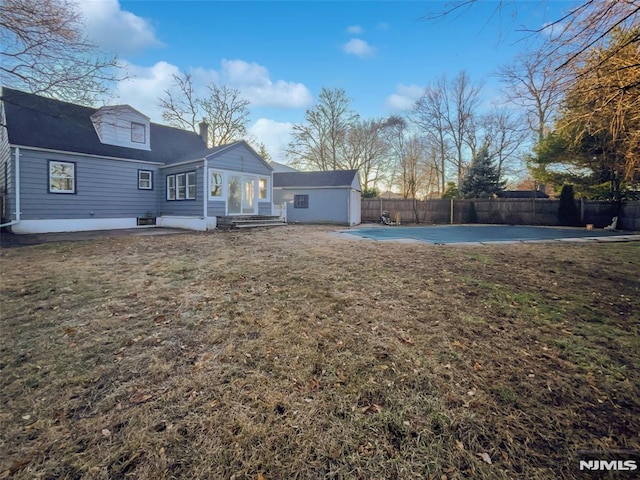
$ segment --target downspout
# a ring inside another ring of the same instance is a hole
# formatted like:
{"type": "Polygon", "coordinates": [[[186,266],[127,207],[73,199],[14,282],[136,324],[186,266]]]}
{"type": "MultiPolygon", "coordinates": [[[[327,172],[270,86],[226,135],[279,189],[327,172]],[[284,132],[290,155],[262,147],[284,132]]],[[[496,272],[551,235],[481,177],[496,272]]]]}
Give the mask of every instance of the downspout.
{"type": "Polygon", "coordinates": [[[20,187],[20,154],[19,147],[15,147],[15,157],[14,165],[15,171],[15,211],[16,219],[10,222],[4,224],[0,224],[0,228],[15,225],[21,221],[20,187]]]}
{"type": "Polygon", "coordinates": [[[208,183],[207,158],[206,160],[206,156],[203,160],[203,203],[203,212],[205,224],[205,230],[208,230],[208,193],[207,189],[208,183]]]}
{"type": "Polygon", "coordinates": [[[351,219],[352,221],[351,212],[351,192],[352,190],[350,186],[347,190],[348,199],[347,203],[348,207],[348,216],[347,214],[348,224],[350,228],[352,225],[351,219]]]}

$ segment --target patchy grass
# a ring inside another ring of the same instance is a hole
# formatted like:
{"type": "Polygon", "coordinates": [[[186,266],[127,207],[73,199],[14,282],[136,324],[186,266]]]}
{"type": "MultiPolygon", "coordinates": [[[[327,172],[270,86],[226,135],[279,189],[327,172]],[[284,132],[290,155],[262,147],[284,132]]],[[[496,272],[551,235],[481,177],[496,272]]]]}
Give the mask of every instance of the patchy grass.
{"type": "Polygon", "coordinates": [[[576,478],[581,450],[638,450],[640,425],[640,244],[630,243],[450,247],[352,241],[333,236],[329,227],[295,227],[271,230],[151,237],[126,237],[5,249],[2,253],[0,478],[33,479],[218,478],[251,479],[576,478]]]}

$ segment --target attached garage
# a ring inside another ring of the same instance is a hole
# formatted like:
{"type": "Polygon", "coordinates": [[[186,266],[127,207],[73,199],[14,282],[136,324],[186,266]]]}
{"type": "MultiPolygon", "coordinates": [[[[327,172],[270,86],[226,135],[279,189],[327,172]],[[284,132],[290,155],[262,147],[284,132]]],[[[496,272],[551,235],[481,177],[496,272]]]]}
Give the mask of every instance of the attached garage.
{"type": "Polygon", "coordinates": [[[286,210],[287,222],[292,223],[322,223],[346,225],[350,226],[360,224],[361,220],[361,190],[356,170],[338,170],[334,171],[306,172],[273,172],[273,188],[274,204],[276,208],[281,205],[286,210]]]}

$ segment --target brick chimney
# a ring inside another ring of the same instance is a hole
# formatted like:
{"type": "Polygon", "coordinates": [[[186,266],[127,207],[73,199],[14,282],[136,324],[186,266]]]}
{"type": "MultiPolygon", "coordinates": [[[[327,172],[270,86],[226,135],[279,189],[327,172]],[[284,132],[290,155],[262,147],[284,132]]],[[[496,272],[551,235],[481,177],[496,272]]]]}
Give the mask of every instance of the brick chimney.
{"type": "Polygon", "coordinates": [[[209,126],[207,122],[203,119],[199,124],[199,134],[206,146],[207,145],[208,147],[208,130],[209,126]]]}

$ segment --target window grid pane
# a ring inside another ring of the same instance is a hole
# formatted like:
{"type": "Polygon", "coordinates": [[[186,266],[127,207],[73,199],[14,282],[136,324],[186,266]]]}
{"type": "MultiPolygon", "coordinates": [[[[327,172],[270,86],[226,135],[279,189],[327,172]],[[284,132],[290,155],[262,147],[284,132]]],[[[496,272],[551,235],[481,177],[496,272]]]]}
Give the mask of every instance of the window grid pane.
{"type": "Polygon", "coordinates": [[[191,172],[186,174],[186,181],[187,185],[186,198],[189,199],[195,199],[196,197],[196,176],[194,172],[191,172]]]}
{"type": "Polygon", "coordinates": [[[185,174],[178,174],[180,175],[176,175],[176,199],[179,200],[184,200],[186,195],[185,174]]]}
{"type": "Polygon", "coordinates": [[[172,175],[167,177],[167,196],[168,200],[174,200],[176,199],[175,178],[175,177],[176,176],[172,175]]]}

